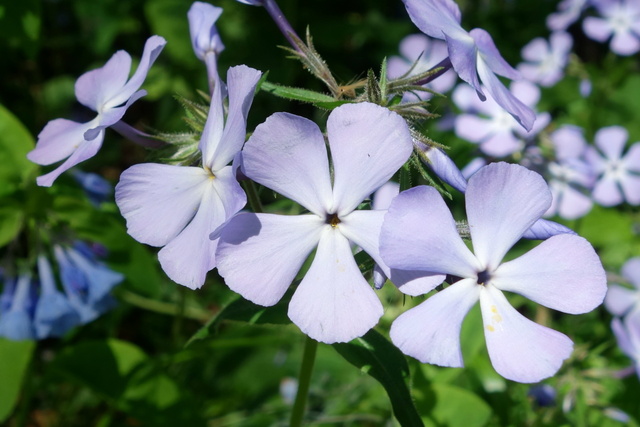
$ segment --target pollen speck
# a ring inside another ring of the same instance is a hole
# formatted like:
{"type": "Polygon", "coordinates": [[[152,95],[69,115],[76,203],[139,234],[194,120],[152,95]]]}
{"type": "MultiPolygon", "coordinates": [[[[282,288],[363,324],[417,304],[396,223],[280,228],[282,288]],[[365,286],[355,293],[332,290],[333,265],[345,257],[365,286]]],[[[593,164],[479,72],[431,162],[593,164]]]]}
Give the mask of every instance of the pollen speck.
{"type": "Polygon", "coordinates": [[[497,313],[498,311],[496,306],[494,305],[491,306],[491,310],[493,313],[497,313]]]}
{"type": "Polygon", "coordinates": [[[498,323],[502,321],[502,317],[498,314],[494,314],[496,315],[492,316],[492,320],[496,323],[498,323]]]}
{"type": "Polygon", "coordinates": [[[488,330],[491,332],[494,332],[495,330],[495,328],[493,326],[489,325],[487,325],[486,328],[488,330]]]}

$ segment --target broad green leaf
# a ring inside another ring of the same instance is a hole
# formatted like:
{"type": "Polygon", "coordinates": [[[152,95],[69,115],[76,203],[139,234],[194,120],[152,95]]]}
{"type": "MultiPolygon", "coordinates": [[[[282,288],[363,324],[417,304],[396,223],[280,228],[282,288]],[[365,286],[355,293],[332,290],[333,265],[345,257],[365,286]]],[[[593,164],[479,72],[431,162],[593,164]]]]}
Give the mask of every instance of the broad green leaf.
{"type": "Polygon", "coordinates": [[[442,383],[437,383],[432,385],[431,392],[433,392],[416,399],[416,404],[420,407],[421,400],[429,399],[428,405],[432,408],[424,419],[426,426],[431,427],[443,426],[454,427],[481,427],[487,424],[491,416],[492,412],[491,407],[482,399],[473,393],[462,388],[442,383]]]}
{"type": "MultiPolygon", "coordinates": [[[[0,248],[14,239],[20,231],[22,226],[23,214],[19,207],[11,204],[0,205],[0,248]]],[[[2,203],[6,203],[4,200],[2,203]]]]}
{"type": "Polygon", "coordinates": [[[409,367],[404,356],[397,347],[376,331],[370,330],[367,334],[348,343],[333,344],[334,349],[350,363],[368,374],[380,382],[388,394],[395,416],[402,426],[424,426],[415,406],[407,382],[409,375],[409,367]]]}
{"type": "Polygon", "coordinates": [[[36,166],[26,158],[27,153],[32,150],[35,144],[34,138],[24,126],[11,112],[0,104],[0,166],[0,184],[0,197],[13,192],[29,177],[36,166]]]}
{"type": "Polygon", "coordinates": [[[0,423],[6,420],[11,414],[18,399],[26,371],[31,359],[35,346],[35,342],[31,341],[11,341],[0,338],[0,423]]]}
{"type": "Polygon", "coordinates": [[[239,298],[233,301],[224,308],[216,315],[209,320],[206,325],[199,330],[190,338],[185,347],[190,345],[195,341],[205,339],[211,336],[215,335],[218,325],[224,320],[239,321],[251,324],[277,324],[282,325],[291,323],[287,315],[288,305],[293,292],[289,291],[285,295],[276,305],[269,307],[265,307],[257,305],[243,298],[239,298]]]}

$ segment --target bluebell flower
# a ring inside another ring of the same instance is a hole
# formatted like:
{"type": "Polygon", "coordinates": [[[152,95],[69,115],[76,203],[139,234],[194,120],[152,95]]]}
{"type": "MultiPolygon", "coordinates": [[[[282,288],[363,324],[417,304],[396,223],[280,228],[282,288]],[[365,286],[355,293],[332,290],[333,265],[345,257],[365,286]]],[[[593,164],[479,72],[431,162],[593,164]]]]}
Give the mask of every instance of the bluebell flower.
{"type": "Polygon", "coordinates": [[[70,304],[76,310],[80,316],[82,323],[90,322],[109,309],[114,305],[115,301],[109,293],[113,287],[122,281],[124,277],[120,274],[111,270],[93,258],[87,257],[84,253],[72,248],[63,249],[59,246],[54,246],[54,253],[60,267],[61,282],[70,304]]]}
{"type": "Polygon", "coordinates": [[[0,313],[0,337],[4,337],[12,340],[30,340],[36,337],[33,325],[31,312],[33,307],[33,301],[31,291],[31,275],[26,273],[19,276],[17,282],[10,280],[11,283],[5,283],[5,288],[2,299],[4,307],[0,313]],[[8,303],[9,298],[12,301],[8,303]]]}
{"type": "Polygon", "coordinates": [[[93,205],[98,206],[109,198],[113,193],[113,186],[105,179],[99,175],[94,173],[87,173],[76,169],[72,171],[73,176],[85,191],[89,199],[93,205]]]}
{"type": "Polygon", "coordinates": [[[79,313],[73,308],[66,295],[57,289],[51,266],[48,260],[45,256],[41,255],[38,258],[38,267],[40,282],[40,295],[36,304],[33,322],[37,338],[42,339],[50,337],[59,337],[63,335],[71,329],[81,323],[81,319],[79,313]]]}

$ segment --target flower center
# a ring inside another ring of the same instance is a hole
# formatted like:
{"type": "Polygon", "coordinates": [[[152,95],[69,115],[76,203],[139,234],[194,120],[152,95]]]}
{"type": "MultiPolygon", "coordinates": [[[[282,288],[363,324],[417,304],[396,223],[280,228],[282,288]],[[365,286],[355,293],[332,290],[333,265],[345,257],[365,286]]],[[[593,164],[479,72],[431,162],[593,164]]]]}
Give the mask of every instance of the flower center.
{"type": "Polygon", "coordinates": [[[490,274],[487,269],[483,271],[478,273],[477,276],[477,284],[480,285],[484,285],[489,282],[491,278],[490,274]]]}
{"type": "Polygon", "coordinates": [[[341,222],[338,216],[334,213],[335,214],[328,214],[326,218],[326,223],[331,225],[332,228],[336,228],[339,223],[341,222]]]}

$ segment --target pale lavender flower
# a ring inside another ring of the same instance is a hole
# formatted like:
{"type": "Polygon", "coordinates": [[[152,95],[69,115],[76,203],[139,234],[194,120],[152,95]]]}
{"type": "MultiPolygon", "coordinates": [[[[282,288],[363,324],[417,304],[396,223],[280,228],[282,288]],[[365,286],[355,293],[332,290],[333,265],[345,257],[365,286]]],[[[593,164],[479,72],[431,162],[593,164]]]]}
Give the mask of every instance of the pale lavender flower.
{"type": "MultiPolygon", "coordinates": [[[[473,90],[468,86],[461,85],[454,91],[453,98],[456,104],[466,109],[467,114],[462,114],[456,117],[454,130],[457,136],[468,141],[479,144],[480,150],[489,156],[502,157],[515,153],[523,149],[526,141],[530,140],[542,130],[550,121],[549,113],[533,113],[537,118],[534,126],[528,131],[524,130],[513,117],[500,106],[490,95],[483,103],[473,94],[473,90]]],[[[525,81],[512,82],[511,92],[533,111],[540,97],[540,89],[532,83],[525,81]]]]}
{"type": "Polygon", "coordinates": [[[213,92],[213,86],[217,78],[217,57],[224,49],[224,45],[216,28],[215,23],[222,13],[224,9],[212,5],[208,3],[198,2],[194,2],[188,12],[188,18],[191,40],[193,49],[197,57],[205,63],[209,79],[210,91],[213,92]]]}
{"type": "Polygon", "coordinates": [[[582,12],[587,6],[589,0],[562,0],[558,6],[558,11],[548,16],[546,22],[549,29],[553,31],[564,31],[579,18],[582,12]]]}
{"type": "Polygon", "coordinates": [[[225,118],[223,99],[223,83],[219,80],[215,85],[208,116],[199,146],[202,156],[202,166],[183,166],[148,163],[135,165],[124,171],[116,188],[116,202],[127,223],[128,233],[140,242],[162,248],[157,255],[165,273],[175,282],[193,289],[201,287],[204,283],[207,273],[216,266],[215,252],[218,241],[208,237],[246,204],[246,196],[236,179],[235,166],[228,165],[240,151],[245,140],[247,116],[261,72],[243,65],[228,69],[228,90],[229,104],[228,113],[225,118]]]}
{"type": "Polygon", "coordinates": [[[640,204],[640,142],[634,143],[623,157],[623,153],[628,136],[627,130],[619,126],[610,126],[598,130],[595,135],[595,144],[599,150],[591,146],[587,149],[585,157],[597,175],[598,179],[593,189],[593,199],[602,206],[614,206],[626,202],[634,206],[640,204]]]}
{"type": "Polygon", "coordinates": [[[634,366],[637,374],[640,379],[640,317],[637,313],[634,315],[626,316],[623,321],[618,318],[613,318],[611,326],[613,330],[620,348],[627,356],[633,360],[634,366]]]}
{"type": "Polygon", "coordinates": [[[428,36],[446,41],[452,66],[461,79],[465,81],[475,89],[479,98],[484,101],[486,97],[480,82],[497,103],[508,112],[528,131],[532,129],[535,118],[534,112],[514,96],[500,81],[496,74],[515,80],[520,79],[520,73],[509,65],[502,57],[496,47],[491,37],[485,30],[477,28],[468,32],[460,26],[461,15],[457,4],[450,0],[403,0],[408,13],[414,24],[428,36]]]}
{"type": "Polygon", "coordinates": [[[433,187],[420,186],[407,190],[394,199],[384,220],[380,237],[380,251],[384,261],[393,268],[415,270],[457,276],[461,279],[400,316],[392,324],[390,335],[393,342],[405,353],[423,362],[444,366],[463,367],[459,335],[463,319],[471,308],[480,300],[486,341],[491,362],[498,373],[508,379],[530,383],[553,375],[572,351],[572,341],[564,335],[528,320],[509,304],[502,291],[515,292],[552,309],[574,314],[588,312],[600,304],[606,292],[606,276],[596,252],[586,240],[576,235],[562,234],[551,237],[527,253],[511,261],[502,262],[506,253],[548,208],[551,202],[551,195],[545,182],[540,175],[521,166],[499,163],[484,167],[470,178],[466,194],[466,208],[474,255],[458,235],[455,222],[443,199],[433,187]]]}
{"type": "MultiPolygon", "coordinates": [[[[383,308],[375,292],[362,275],[353,257],[352,246],[358,246],[368,253],[397,286],[405,282],[396,282],[398,275],[383,263],[378,252],[378,237],[385,210],[356,210],[360,203],[386,182],[405,163],[412,151],[412,141],[407,124],[399,115],[374,103],[345,104],[332,111],[327,120],[327,134],[333,168],[333,181],[329,166],[324,136],[317,125],[310,120],[286,113],[276,113],[256,128],[243,151],[244,171],[249,178],[297,202],[311,213],[300,215],[286,215],[242,213],[233,218],[223,230],[217,252],[219,273],[231,289],[254,303],[265,306],[274,305],[280,300],[311,252],[317,248],[312,264],[295,291],[289,304],[288,317],[306,334],[316,340],[328,343],[345,342],[362,335],[375,325],[383,313],[383,308]]],[[[430,276],[419,280],[424,283],[423,292],[440,284],[445,276],[430,276]]]]}
{"type": "Polygon", "coordinates": [[[547,164],[548,181],[553,198],[552,203],[545,215],[547,217],[557,215],[566,219],[577,219],[587,214],[593,206],[593,201],[588,195],[595,181],[592,168],[583,160],[587,145],[582,133],[582,128],[567,125],[559,128],[550,134],[550,139],[555,149],[556,160],[547,164]]]}
{"type": "Polygon", "coordinates": [[[159,36],[152,36],[146,42],[140,64],[130,79],[131,57],[127,52],[121,50],[115,53],[103,67],[84,73],[75,83],[75,93],[77,99],[81,104],[99,113],[94,119],[86,123],[80,123],[64,119],[56,119],[49,122],[39,134],[36,146],[27,156],[29,160],[41,165],[48,165],[64,160],[62,164],[52,171],[36,179],[39,186],[51,186],[60,174],[79,163],[92,157],[98,152],[102,145],[106,128],[115,125],[120,121],[131,104],[147,93],[143,90],[139,90],[149,70],[166,43],[165,39],[159,36]]]}
{"type": "Polygon", "coordinates": [[[611,50],[617,54],[626,56],[636,54],[640,49],[640,3],[636,0],[620,0],[616,1],[605,1],[593,2],[602,17],[588,17],[583,20],[583,29],[587,36],[599,42],[604,42],[611,38],[610,45],[611,50]]]}
{"type": "MultiPolygon", "coordinates": [[[[447,46],[446,43],[440,40],[430,38],[423,34],[413,34],[404,38],[400,43],[399,48],[401,56],[391,56],[388,60],[388,76],[391,80],[399,78],[405,74],[411,69],[410,75],[416,75],[427,71],[433,68],[444,59],[448,56],[447,46]]],[[[438,93],[445,93],[452,89],[457,79],[455,72],[449,69],[446,73],[424,86],[438,93]]],[[[415,94],[421,99],[427,99],[431,97],[430,92],[416,92],[415,94]]]]}
{"type": "Polygon", "coordinates": [[[640,257],[635,257],[630,259],[622,266],[621,275],[625,279],[633,286],[633,289],[614,283],[610,285],[604,304],[609,312],[616,316],[624,316],[632,312],[640,313],[640,257]]]}
{"type": "Polygon", "coordinates": [[[419,141],[414,140],[414,144],[418,150],[422,151],[428,161],[423,161],[441,180],[461,192],[465,191],[467,182],[461,171],[458,168],[450,157],[446,155],[444,151],[436,147],[431,146],[427,146],[419,141]]]}
{"type": "Polygon", "coordinates": [[[533,40],[526,45],[522,50],[522,57],[526,62],[519,64],[517,68],[525,79],[545,87],[549,87],[555,85],[564,75],[563,71],[568,61],[568,56],[573,44],[573,40],[569,34],[565,32],[553,32],[548,41],[540,37],[533,40]]]}

